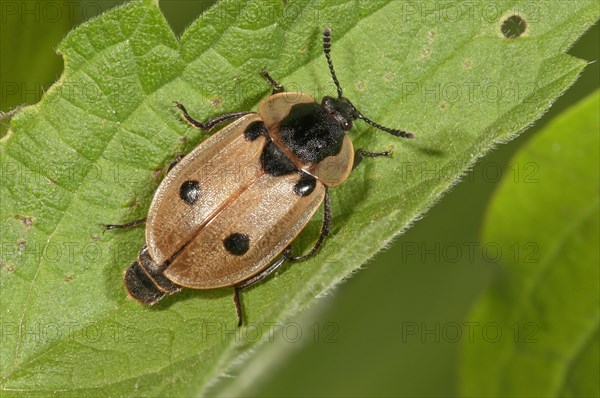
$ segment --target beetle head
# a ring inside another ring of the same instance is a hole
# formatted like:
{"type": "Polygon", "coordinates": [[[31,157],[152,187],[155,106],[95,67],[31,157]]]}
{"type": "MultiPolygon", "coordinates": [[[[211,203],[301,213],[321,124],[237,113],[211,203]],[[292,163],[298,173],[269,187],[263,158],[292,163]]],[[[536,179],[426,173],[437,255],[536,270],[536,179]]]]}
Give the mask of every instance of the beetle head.
{"type": "Polygon", "coordinates": [[[338,121],[345,131],[351,130],[353,124],[352,121],[356,119],[361,119],[374,127],[398,137],[409,138],[414,138],[414,134],[404,131],[385,127],[369,119],[360,113],[348,99],[343,96],[343,92],[340,84],[337,78],[333,65],[330,53],[331,49],[331,29],[326,28],[323,33],[323,48],[333,80],[336,86],[338,94],[338,98],[334,98],[329,96],[324,97],[322,101],[322,105],[333,118],[338,121]]]}
{"type": "Polygon", "coordinates": [[[353,125],[352,121],[358,118],[358,113],[357,111],[350,101],[343,97],[337,99],[329,96],[325,96],[322,101],[322,105],[329,114],[332,117],[340,124],[345,131],[350,131],[353,125]]]}

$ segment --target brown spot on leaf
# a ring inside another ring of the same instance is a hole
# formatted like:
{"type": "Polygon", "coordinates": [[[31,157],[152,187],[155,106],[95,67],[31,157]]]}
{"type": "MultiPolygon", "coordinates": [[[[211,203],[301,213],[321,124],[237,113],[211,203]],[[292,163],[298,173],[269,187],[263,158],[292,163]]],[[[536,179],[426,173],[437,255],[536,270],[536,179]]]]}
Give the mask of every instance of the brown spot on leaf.
{"type": "Polygon", "coordinates": [[[17,215],[19,214],[15,215],[15,218],[21,221],[26,229],[28,229],[32,226],[33,222],[33,218],[29,216],[17,215]]]}

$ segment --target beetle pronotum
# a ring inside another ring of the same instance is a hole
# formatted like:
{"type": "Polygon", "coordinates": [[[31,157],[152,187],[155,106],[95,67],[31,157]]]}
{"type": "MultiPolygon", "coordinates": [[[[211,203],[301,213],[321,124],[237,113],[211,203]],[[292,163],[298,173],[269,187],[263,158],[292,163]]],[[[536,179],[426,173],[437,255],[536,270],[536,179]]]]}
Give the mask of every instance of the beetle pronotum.
{"type": "Polygon", "coordinates": [[[146,221],[146,242],[137,259],[125,271],[124,282],[129,295],[142,303],[151,305],[183,288],[206,289],[233,287],[239,326],[243,321],[240,291],[262,280],[276,270],[286,261],[299,261],[315,256],[329,232],[331,221],[331,205],[328,189],[342,184],[364,157],[390,156],[391,151],[369,152],[354,148],[348,134],[354,120],[360,119],[380,130],[398,137],[413,138],[411,133],[385,127],[367,118],[344,96],[331,59],[331,29],[325,29],[323,35],[323,49],[338,97],[325,96],[319,104],[310,96],[302,93],[288,92],[265,71],[260,72],[272,87],[272,94],[260,103],[258,112],[239,112],[222,115],[205,122],[200,122],[191,117],[184,106],[177,102],[183,118],[193,127],[209,131],[222,122],[232,122],[172,165],[153,198],[146,218],[120,225],[105,225],[105,229],[133,227],[146,221]],[[324,207],[322,227],[319,236],[311,250],[302,255],[292,255],[291,244],[323,202],[324,207]]]}

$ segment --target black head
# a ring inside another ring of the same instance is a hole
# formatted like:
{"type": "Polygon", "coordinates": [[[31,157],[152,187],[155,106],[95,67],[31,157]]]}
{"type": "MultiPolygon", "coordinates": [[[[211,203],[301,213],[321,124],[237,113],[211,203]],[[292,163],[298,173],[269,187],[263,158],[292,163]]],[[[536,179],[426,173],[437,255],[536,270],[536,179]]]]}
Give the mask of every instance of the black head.
{"type": "Polygon", "coordinates": [[[405,138],[414,138],[414,134],[396,129],[391,129],[374,122],[361,114],[347,98],[343,97],[343,91],[335,73],[330,53],[331,49],[331,29],[326,28],[323,33],[323,47],[332,77],[337,89],[338,94],[338,98],[334,98],[329,96],[324,97],[322,101],[322,105],[333,118],[338,121],[345,131],[351,130],[353,124],[353,120],[360,119],[373,126],[392,135],[405,138]]]}
{"type": "Polygon", "coordinates": [[[352,121],[358,118],[358,113],[349,100],[343,97],[337,98],[337,99],[326,95],[322,100],[322,105],[326,110],[342,127],[345,131],[349,131],[352,127],[352,121]]]}

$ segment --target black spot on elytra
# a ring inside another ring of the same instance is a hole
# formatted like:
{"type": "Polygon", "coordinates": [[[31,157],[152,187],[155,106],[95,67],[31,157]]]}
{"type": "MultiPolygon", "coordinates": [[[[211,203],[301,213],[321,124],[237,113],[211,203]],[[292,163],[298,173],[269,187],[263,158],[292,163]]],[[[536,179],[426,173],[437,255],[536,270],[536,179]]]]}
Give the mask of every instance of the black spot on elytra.
{"type": "Polygon", "coordinates": [[[255,121],[248,126],[244,132],[244,136],[247,141],[253,141],[260,136],[267,136],[268,132],[266,127],[263,122],[259,121],[255,121]]]}
{"type": "Polygon", "coordinates": [[[180,198],[190,205],[195,203],[199,197],[201,192],[199,181],[189,180],[183,183],[180,188],[180,198]]]}
{"type": "Polygon", "coordinates": [[[234,255],[240,256],[244,254],[248,251],[249,247],[249,236],[245,234],[237,233],[233,233],[226,238],[223,242],[225,249],[230,253],[234,255]]]}
{"type": "Polygon", "coordinates": [[[295,184],[294,189],[294,193],[302,197],[310,195],[314,191],[317,182],[316,178],[306,173],[302,173],[299,181],[295,184]]]}

